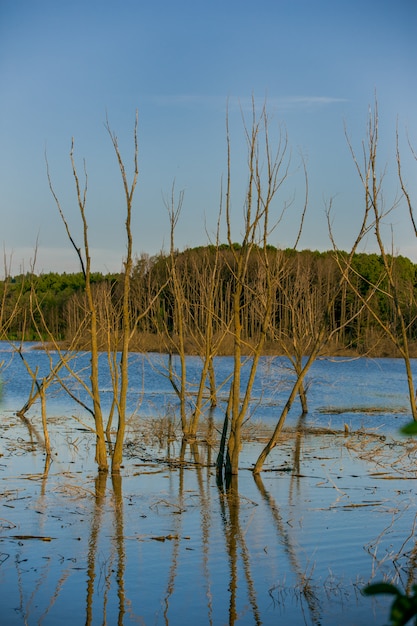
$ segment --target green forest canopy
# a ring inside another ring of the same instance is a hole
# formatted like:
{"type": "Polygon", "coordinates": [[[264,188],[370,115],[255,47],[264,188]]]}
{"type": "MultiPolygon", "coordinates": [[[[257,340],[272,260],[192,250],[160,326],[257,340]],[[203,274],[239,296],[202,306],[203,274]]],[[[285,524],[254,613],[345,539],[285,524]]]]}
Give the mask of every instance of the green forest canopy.
{"type": "MultiPolygon", "coordinates": [[[[82,273],[61,273],[51,272],[37,275],[29,273],[8,277],[0,283],[3,321],[15,312],[3,338],[13,340],[41,340],[39,328],[46,324],[49,332],[59,341],[70,341],[83,314],[84,277],[82,273]],[[35,294],[39,309],[35,310],[31,294],[35,294]],[[40,310],[44,319],[40,324],[40,310]]],[[[396,325],[396,314],[389,295],[384,290],[384,266],[380,255],[373,253],[356,253],[353,259],[351,271],[357,292],[347,285],[335,299],[332,314],[328,319],[330,333],[343,319],[352,318],[352,322],[341,328],[336,337],[339,349],[354,349],[362,353],[369,351],[371,341],[380,344],[380,350],[388,350],[377,337],[381,330],[368,309],[360,312],[361,304],[358,294],[365,296],[373,289],[372,306],[385,323],[396,325]]],[[[146,334],[148,338],[166,332],[175,334],[175,308],[184,304],[176,303],[170,280],[170,256],[162,253],[151,257],[144,255],[136,259],[132,274],[131,308],[133,317],[140,320],[137,325],[137,335],[146,334]],[[152,301],[149,311],[143,315],[152,301]]],[[[318,297],[324,307],[332,296],[339,283],[340,271],[334,252],[282,250],[269,246],[268,253],[272,259],[280,258],[281,278],[277,283],[274,316],[275,330],[283,336],[291,334],[291,317],[287,313],[282,293],[295,293],[300,267],[309,278],[305,283],[304,304],[315,293],[316,308],[318,297]]],[[[204,325],[202,277],[213,265],[217,249],[214,245],[177,251],[175,262],[181,271],[190,337],[200,323],[204,325]]],[[[416,308],[415,297],[417,265],[404,256],[398,256],[392,259],[397,286],[406,320],[410,342],[417,340],[416,308]]],[[[259,260],[255,248],[248,274],[248,283],[245,287],[243,309],[246,322],[244,330],[247,340],[253,338],[259,326],[256,297],[259,260]]],[[[221,245],[218,249],[220,270],[218,280],[222,282],[217,303],[216,316],[224,322],[229,313],[227,285],[233,280],[233,263],[229,245],[221,245]]],[[[99,302],[108,293],[116,310],[121,291],[122,274],[109,274],[93,273],[91,279],[99,302]]],[[[156,349],[157,344],[142,348],[156,349]]],[[[235,249],[239,249],[240,244],[234,244],[235,249]]]]}

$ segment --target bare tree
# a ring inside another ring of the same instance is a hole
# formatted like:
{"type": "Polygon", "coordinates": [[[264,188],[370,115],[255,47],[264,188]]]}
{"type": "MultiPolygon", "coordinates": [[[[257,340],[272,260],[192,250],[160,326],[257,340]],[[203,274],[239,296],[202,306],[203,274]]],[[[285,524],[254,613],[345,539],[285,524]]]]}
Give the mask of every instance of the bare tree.
{"type": "MultiPolygon", "coordinates": [[[[368,229],[367,221],[363,220],[358,236],[348,254],[335,251],[336,263],[340,270],[338,279],[332,290],[330,297],[322,298],[323,289],[319,282],[313,289],[308,283],[301,286],[302,292],[293,300],[293,294],[288,293],[287,303],[290,308],[295,307],[293,314],[302,318],[296,323],[293,347],[297,350],[292,358],[296,377],[285,404],[278,419],[274,430],[268,442],[259,455],[253,470],[255,475],[261,471],[265,461],[272,450],[276,447],[287,417],[298,394],[301,398],[305,389],[304,383],[307,375],[316,359],[342,327],[348,324],[360,314],[374,294],[376,289],[371,289],[363,300],[361,307],[354,311],[350,317],[343,316],[339,324],[330,329],[328,322],[331,316],[335,302],[343,290],[352,267],[352,262],[358,247],[368,229]],[[301,345],[296,345],[300,339],[301,345]]],[[[331,230],[330,218],[332,207],[332,199],[326,209],[330,234],[331,230]]]]}
{"type": "Polygon", "coordinates": [[[138,177],[138,115],[136,111],[134,134],[134,166],[132,182],[129,184],[123,160],[120,152],[116,135],[111,130],[107,119],[106,127],[111,139],[117,159],[122,179],[126,205],[126,211],[125,228],[127,249],[124,264],[123,298],[122,309],[122,343],[120,367],[120,387],[118,399],[118,426],[114,450],[112,458],[112,472],[119,471],[122,460],[126,423],[126,404],[128,388],[128,365],[129,347],[132,333],[131,322],[130,299],[131,279],[133,259],[132,254],[132,205],[138,177]]]}
{"type": "Polygon", "coordinates": [[[182,208],[184,196],[183,190],[179,194],[178,201],[176,201],[175,194],[175,184],[173,183],[171,192],[171,196],[169,200],[165,200],[165,205],[168,212],[170,225],[170,242],[169,265],[170,284],[172,285],[173,299],[173,309],[172,332],[168,336],[173,340],[169,352],[169,379],[179,399],[182,431],[186,438],[188,435],[187,412],[186,408],[187,392],[187,369],[185,345],[185,321],[187,302],[184,293],[184,282],[179,273],[177,265],[177,256],[175,248],[175,230],[182,208]],[[175,345],[180,362],[180,375],[178,385],[174,378],[172,359],[172,349],[175,345]]]}
{"type": "MultiPolygon", "coordinates": [[[[198,291],[198,307],[195,314],[197,318],[192,327],[191,335],[201,360],[202,366],[197,388],[197,392],[190,427],[190,432],[192,436],[196,435],[199,423],[205,407],[204,396],[208,380],[209,396],[209,405],[212,409],[217,403],[217,390],[214,363],[214,359],[218,353],[229,327],[227,319],[221,319],[216,310],[215,304],[220,298],[221,287],[220,274],[219,225],[218,225],[215,245],[213,254],[206,250],[195,271],[196,277],[195,281],[198,291]]],[[[198,262],[195,258],[195,267],[198,262]]]]}
{"type": "Polygon", "coordinates": [[[85,291],[88,304],[89,324],[89,341],[91,354],[90,387],[89,391],[93,404],[92,412],[95,424],[96,442],[96,461],[100,471],[107,471],[108,467],[105,437],[103,423],[103,417],[99,387],[99,357],[97,323],[97,313],[92,293],[91,276],[91,260],[88,233],[88,226],[86,214],[86,206],[88,183],[86,165],[84,160],[84,186],[81,186],[74,158],[74,142],[72,138],[70,157],[77,198],[77,202],[83,229],[83,249],[77,245],[73,237],[59,200],[54,190],[50,174],[48,161],[46,158],[47,172],[49,186],[70,241],[78,256],[85,281],[85,291]]]}
{"type": "Polygon", "coordinates": [[[217,469],[220,479],[224,471],[226,477],[237,475],[242,436],[242,427],[247,415],[258,365],[270,327],[274,296],[274,275],[280,268],[272,268],[268,251],[268,242],[270,234],[282,217],[283,213],[274,222],[271,215],[273,199],[288,177],[289,169],[288,138],[281,129],[275,148],[271,143],[268,117],[265,105],[257,116],[255,103],[253,99],[251,121],[249,126],[244,119],[244,128],[247,145],[247,160],[248,178],[244,208],[243,238],[240,246],[234,246],[232,231],[231,174],[231,142],[229,130],[228,115],[226,119],[227,153],[227,177],[225,207],[227,238],[232,255],[232,282],[231,297],[232,303],[233,367],[233,372],[228,405],[225,417],[222,441],[217,461],[217,469]],[[248,275],[250,263],[255,256],[259,264],[258,279],[251,296],[256,299],[259,316],[258,320],[259,330],[254,343],[250,346],[244,341],[243,327],[246,314],[245,293],[249,287],[248,275]],[[242,357],[244,352],[250,356],[249,375],[244,389],[242,391],[242,357]]]}
{"type": "Polygon", "coordinates": [[[224,323],[215,312],[215,302],[218,298],[220,286],[219,277],[219,222],[217,226],[216,243],[213,250],[196,253],[189,251],[179,254],[175,247],[175,231],[181,212],[184,196],[183,192],[176,198],[173,184],[170,198],[164,200],[170,223],[170,249],[167,265],[171,297],[170,320],[163,320],[165,335],[167,339],[168,363],[168,377],[180,403],[180,419],[184,441],[195,441],[200,421],[207,405],[204,398],[208,380],[210,392],[210,403],[213,407],[216,402],[216,385],[213,360],[218,351],[226,332],[224,323]],[[198,379],[191,384],[187,376],[187,358],[190,344],[201,360],[201,369],[198,379]],[[179,359],[179,374],[175,370],[173,358],[174,353],[179,359]],[[214,337],[215,326],[218,331],[214,337]]]}
{"type": "MultiPolygon", "coordinates": [[[[310,353],[314,340],[317,335],[317,329],[321,322],[321,317],[323,309],[323,286],[315,274],[312,259],[307,259],[297,254],[295,257],[287,262],[276,287],[280,291],[281,307],[285,309],[287,320],[283,330],[275,329],[277,342],[290,364],[289,369],[293,371],[298,379],[301,375],[304,367],[304,357],[310,353]]],[[[298,390],[303,415],[308,412],[307,392],[304,379],[298,390]]]]}
{"type": "MultiPolygon", "coordinates": [[[[388,216],[399,207],[402,198],[395,198],[386,209],[383,187],[385,171],[379,172],[377,159],[379,134],[378,104],[375,98],[373,110],[370,110],[369,115],[366,141],[362,142],[362,164],[359,160],[346,132],[345,134],[354,164],[363,188],[364,196],[364,224],[359,235],[361,239],[370,231],[374,232],[382,263],[382,272],[379,281],[371,285],[375,293],[381,293],[390,305],[389,316],[384,317],[370,299],[365,297],[357,287],[352,266],[345,266],[345,275],[350,287],[364,304],[371,315],[401,355],[405,365],[409,399],[413,419],[417,421],[417,407],[409,345],[409,329],[410,321],[406,321],[405,312],[406,307],[397,276],[397,261],[394,249],[392,227],[390,231],[390,245],[386,245],[383,232],[388,216]]],[[[403,179],[397,128],[397,142],[396,155],[398,175],[403,195],[406,201],[412,226],[417,236],[411,199],[403,179]]]]}
{"type": "MultiPolygon", "coordinates": [[[[74,157],[74,142],[72,139],[70,155],[73,176],[75,184],[78,207],[82,225],[83,239],[82,247],[77,245],[73,236],[57,195],[53,187],[47,158],[46,161],[49,186],[70,242],[77,254],[85,282],[86,308],[89,332],[90,366],[90,385],[86,386],[81,378],[72,367],[69,372],[80,382],[91,398],[93,405],[91,412],[94,418],[96,441],[96,461],[100,471],[108,471],[108,466],[104,420],[99,384],[99,340],[98,307],[94,295],[91,277],[91,260],[86,209],[88,182],[86,166],[84,160],[84,183],[81,185],[74,157]]],[[[113,371],[113,398],[118,411],[118,424],[116,438],[112,456],[112,472],[119,471],[122,458],[126,421],[126,403],[128,384],[128,359],[129,343],[132,335],[130,301],[130,285],[133,259],[132,254],[132,234],[131,225],[133,198],[138,176],[138,138],[137,134],[138,118],[136,113],[134,132],[134,159],[133,178],[130,185],[120,151],[116,135],[111,130],[107,119],[105,127],[110,137],[117,159],[123,184],[126,206],[125,228],[127,249],[124,264],[124,275],[121,318],[122,322],[120,376],[113,371]]]]}

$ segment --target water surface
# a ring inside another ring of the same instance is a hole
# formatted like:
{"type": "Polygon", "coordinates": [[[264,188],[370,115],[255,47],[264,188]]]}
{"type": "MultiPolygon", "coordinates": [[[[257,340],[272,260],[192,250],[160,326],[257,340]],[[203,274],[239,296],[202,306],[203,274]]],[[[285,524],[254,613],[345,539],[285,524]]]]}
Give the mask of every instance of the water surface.
{"type": "MultiPolygon", "coordinates": [[[[51,389],[47,401],[53,460],[46,472],[38,404],[27,415],[36,430],[30,429],[13,413],[25,400],[30,384],[16,356],[3,372],[0,455],[0,605],[3,624],[182,624],[271,624],[372,625],[387,623],[389,598],[365,599],[360,591],[368,582],[385,579],[405,587],[416,580],[416,545],[415,444],[398,436],[398,425],[409,420],[403,365],[399,360],[319,360],[311,371],[309,392],[310,414],[300,423],[299,406],[295,407],[288,424],[301,427],[285,435],[268,460],[259,480],[249,472],[262,447],[262,442],[244,442],[239,478],[228,492],[217,485],[213,464],[218,447],[205,444],[181,447],[180,439],[168,442],[149,433],[149,421],[170,411],[176,420],[178,407],[168,381],[161,372],[163,357],[132,355],[130,405],[135,412],[129,424],[124,465],[120,477],[97,476],[94,460],[94,435],[73,418],[88,419],[58,388],[51,389]]],[[[288,390],[288,373],[283,360],[264,359],[256,384],[253,420],[274,423],[288,390]]],[[[28,358],[47,370],[44,353],[27,351],[28,358]]],[[[217,363],[218,380],[226,375],[232,361],[226,358],[217,363]]],[[[190,368],[198,366],[198,359],[190,359],[190,368]]],[[[109,382],[103,371],[102,390],[109,382]]]]}

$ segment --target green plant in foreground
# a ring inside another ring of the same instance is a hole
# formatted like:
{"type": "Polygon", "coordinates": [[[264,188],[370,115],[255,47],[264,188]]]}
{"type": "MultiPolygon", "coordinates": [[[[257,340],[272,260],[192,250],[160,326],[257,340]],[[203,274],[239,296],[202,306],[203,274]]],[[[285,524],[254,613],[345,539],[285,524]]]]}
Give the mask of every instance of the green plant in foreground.
{"type": "Polygon", "coordinates": [[[412,585],[412,595],[403,594],[397,587],[389,583],[378,583],[367,586],[363,591],[364,595],[372,596],[375,595],[393,595],[395,597],[391,606],[390,615],[390,626],[405,626],[412,618],[416,618],[413,623],[417,626],[417,585],[412,585]]]}
{"type": "Polygon", "coordinates": [[[404,426],[400,431],[402,434],[407,435],[417,435],[417,422],[413,421],[404,426]]]}

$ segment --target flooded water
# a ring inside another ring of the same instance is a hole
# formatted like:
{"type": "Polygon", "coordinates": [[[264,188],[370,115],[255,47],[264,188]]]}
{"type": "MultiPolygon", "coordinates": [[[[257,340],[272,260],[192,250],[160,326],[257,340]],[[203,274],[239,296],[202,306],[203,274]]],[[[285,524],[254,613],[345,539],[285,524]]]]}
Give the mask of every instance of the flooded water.
{"type": "MultiPolygon", "coordinates": [[[[168,441],[158,433],[157,420],[168,412],[176,419],[176,400],[163,373],[163,357],[132,355],[130,406],[135,412],[129,424],[124,466],[119,477],[97,475],[94,460],[94,435],[80,423],[88,418],[56,388],[51,390],[47,401],[53,460],[48,467],[41,440],[40,409],[37,405],[28,413],[31,429],[14,414],[25,402],[30,383],[18,357],[9,362],[10,348],[3,344],[0,457],[0,622],[7,626],[17,624],[146,624],[194,625],[253,624],[379,625],[388,622],[389,598],[366,598],[360,592],[367,583],[386,579],[406,588],[416,581],[416,444],[398,436],[398,427],[409,420],[403,363],[398,360],[318,360],[311,373],[309,393],[310,413],[301,423],[297,406],[288,420],[291,428],[271,455],[260,478],[255,480],[250,470],[264,444],[250,440],[243,445],[239,478],[227,493],[217,485],[213,464],[218,447],[205,444],[181,447],[180,440],[168,441]]],[[[252,421],[274,424],[285,397],[289,376],[283,360],[264,359],[257,383],[252,421]]],[[[45,354],[27,350],[28,359],[46,369],[45,354]]],[[[231,360],[218,359],[217,378],[226,377],[231,360]]],[[[190,369],[198,366],[198,359],[189,359],[190,369]]],[[[103,391],[109,385],[103,372],[103,391]]]]}

